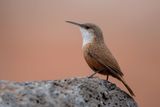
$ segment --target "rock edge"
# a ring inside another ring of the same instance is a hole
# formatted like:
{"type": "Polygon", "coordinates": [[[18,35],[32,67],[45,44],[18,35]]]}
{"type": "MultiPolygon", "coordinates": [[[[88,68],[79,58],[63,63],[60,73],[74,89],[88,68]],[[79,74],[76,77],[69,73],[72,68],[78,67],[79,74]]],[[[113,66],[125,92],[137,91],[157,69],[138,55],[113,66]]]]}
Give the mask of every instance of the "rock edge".
{"type": "Polygon", "coordinates": [[[87,78],[83,77],[85,78],[73,78],[61,80],[44,80],[40,81],[22,82],[5,81],[3,80],[0,81],[0,107],[138,107],[137,104],[132,97],[112,83],[108,81],[99,79],[100,78],[87,78]]]}

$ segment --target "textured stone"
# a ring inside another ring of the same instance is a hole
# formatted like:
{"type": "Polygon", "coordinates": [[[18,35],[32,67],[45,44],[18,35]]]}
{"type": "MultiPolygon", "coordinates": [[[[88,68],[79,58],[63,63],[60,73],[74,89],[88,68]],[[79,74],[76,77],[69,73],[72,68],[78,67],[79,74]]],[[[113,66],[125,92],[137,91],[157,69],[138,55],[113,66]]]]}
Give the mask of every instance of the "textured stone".
{"type": "Polygon", "coordinates": [[[72,79],[58,80],[39,81],[25,82],[20,82],[4,81],[0,80],[0,107],[137,107],[137,105],[133,98],[123,91],[119,89],[116,85],[105,80],[103,80],[96,78],[70,78],[72,79]]]}

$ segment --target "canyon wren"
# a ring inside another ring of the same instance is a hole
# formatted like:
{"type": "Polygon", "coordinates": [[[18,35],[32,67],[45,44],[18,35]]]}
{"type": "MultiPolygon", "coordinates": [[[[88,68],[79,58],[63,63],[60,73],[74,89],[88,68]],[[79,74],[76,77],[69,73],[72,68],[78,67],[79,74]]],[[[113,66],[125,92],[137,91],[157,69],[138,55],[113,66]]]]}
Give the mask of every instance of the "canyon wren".
{"type": "Polygon", "coordinates": [[[105,44],[103,37],[102,31],[101,30],[97,25],[89,23],[81,24],[74,22],[70,21],[66,21],[66,22],[79,26],[80,28],[81,34],[82,32],[83,43],[82,47],[84,56],[85,59],[90,68],[95,72],[90,76],[88,77],[92,77],[97,73],[99,73],[107,76],[107,80],[110,75],[117,79],[121,81],[128,90],[133,97],[134,95],[134,94],[132,90],[125,81],[123,77],[124,74],[122,72],[119,66],[119,65],[114,57],[111,53],[110,51],[105,44]]]}

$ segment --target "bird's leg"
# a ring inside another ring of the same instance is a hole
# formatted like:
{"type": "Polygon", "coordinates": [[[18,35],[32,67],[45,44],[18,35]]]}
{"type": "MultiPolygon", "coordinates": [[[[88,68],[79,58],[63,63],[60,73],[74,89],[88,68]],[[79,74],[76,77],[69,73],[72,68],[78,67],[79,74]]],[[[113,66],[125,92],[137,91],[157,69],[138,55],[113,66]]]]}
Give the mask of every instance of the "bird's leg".
{"type": "Polygon", "coordinates": [[[88,78],[92,78],[95,74],[99,73],[97,72],[95,72],[88,77],[88,78]]]}
{"type": "Polygon", "coordinates": [[[108,82],[109,77],[108,73],[106,79],[108,82]]]}
{"type": "Polygon", "coordinates": [[[89,78],[91,78],[96,74],[102,71],[100,70],[96,72],[95,72],[88,77],[89,78]]]}
{"type": "Polygon", "coordinates": [[[104,70],[104,68],[101,69],[97,70],[99,71],[96,71],[87,78],[91,78],[96,74],[104,70]]]}

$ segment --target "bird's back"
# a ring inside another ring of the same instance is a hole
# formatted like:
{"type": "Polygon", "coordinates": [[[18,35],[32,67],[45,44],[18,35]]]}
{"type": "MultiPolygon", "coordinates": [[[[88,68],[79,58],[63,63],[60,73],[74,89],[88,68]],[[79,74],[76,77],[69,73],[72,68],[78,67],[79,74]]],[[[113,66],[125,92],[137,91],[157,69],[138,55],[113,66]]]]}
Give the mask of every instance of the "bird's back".
{"type": "Polygon", "coordinates": [[[83,47],[84,56],[86,61],[90,67],[94,70],[102,70],[104,71],[100,73],[105,74],[109,74],[115,77],[117,75],[123,76],[123,73],[122,73],[120,68],[119,65],[114,57],[111,53],[110,51],[105,44],[101,43],[103,44],[97,44],[99,45],[92,43],[88,44],[83,47]]]}

